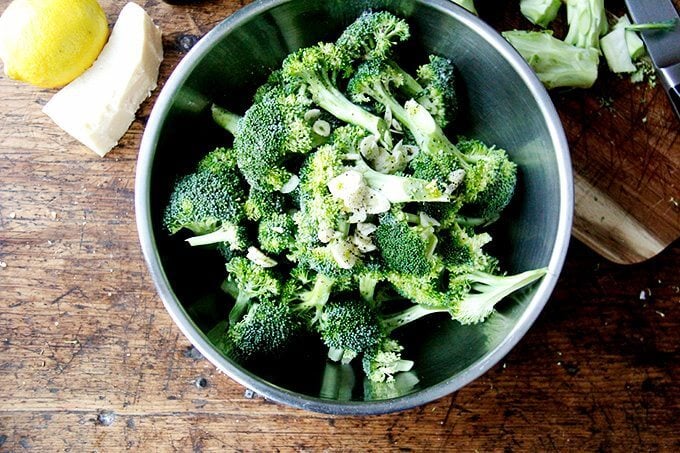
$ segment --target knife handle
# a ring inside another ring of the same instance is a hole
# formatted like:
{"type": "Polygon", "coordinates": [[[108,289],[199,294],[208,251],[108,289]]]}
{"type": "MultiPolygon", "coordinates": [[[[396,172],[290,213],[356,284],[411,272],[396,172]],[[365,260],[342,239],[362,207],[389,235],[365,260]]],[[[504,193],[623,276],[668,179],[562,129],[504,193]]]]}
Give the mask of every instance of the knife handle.
{"type": "Polygon", "coordinates": [[[658,71],[662,84],[666,90],[672,105],[679,119],[680,119],[680,63],[677,63],[670,66],[658,69],[658,71]]]}

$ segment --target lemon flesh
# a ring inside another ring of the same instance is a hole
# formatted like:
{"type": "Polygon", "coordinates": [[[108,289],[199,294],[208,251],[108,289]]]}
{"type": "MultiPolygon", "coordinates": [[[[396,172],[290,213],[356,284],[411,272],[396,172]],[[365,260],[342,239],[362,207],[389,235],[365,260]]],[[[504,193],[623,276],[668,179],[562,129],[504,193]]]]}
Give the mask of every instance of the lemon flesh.
{"type": "Polygon", "coordinates": [[[104,12],[96,0],[14,0],[7,8],[0,18],[0,58],[3,62],[6,75],[11,78],[44,88],[51,88],[64,86],[81,74],[94,62],[104,45],[108,35],[108,23],[104,12]]]}
{"type": "Polygon", "coordinates": [[[130,2],[124,6],[113,28],[110,39],[93,65],[80,76],[56,93],[42,110],[60,127],[102,157],[114,147],[130,126],[140,105],[156,87],[160,63],[163,57],[161,32],[141,6],[130,2]]]}

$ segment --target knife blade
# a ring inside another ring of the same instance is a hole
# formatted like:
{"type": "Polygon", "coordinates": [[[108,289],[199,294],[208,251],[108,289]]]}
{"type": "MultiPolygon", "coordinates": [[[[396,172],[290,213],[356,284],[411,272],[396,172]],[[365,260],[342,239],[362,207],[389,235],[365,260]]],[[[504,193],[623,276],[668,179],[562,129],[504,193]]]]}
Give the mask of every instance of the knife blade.
{"type": "Polygon", "coordinates": [[[656,30],[649,30],[640,32],[641,37],[653,62],[662,85],[666,91],[677,116],[680,120],[680,28],[677,23],[680,19],[677,11],[671,0],[625,0],[632,19],[634,23],[648,23],[676,19],[676,26],[671,30],[666,31],[656,30]]]}

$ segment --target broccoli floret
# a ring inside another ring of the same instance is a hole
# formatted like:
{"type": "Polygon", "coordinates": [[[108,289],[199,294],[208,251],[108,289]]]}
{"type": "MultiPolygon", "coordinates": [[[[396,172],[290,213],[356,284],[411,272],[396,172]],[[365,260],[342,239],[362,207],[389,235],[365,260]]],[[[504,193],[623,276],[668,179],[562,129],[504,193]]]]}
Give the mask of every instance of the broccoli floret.
{"type": "Polygon", "coordinates": [[[482,247],[491,241],[491,236],[487,233],[475,234],[472,230],[468,230],[455,223],[445,230],[441,230],[439,235],[440,239],[436,251],[441,256],[445,266],[452,272],[459,273],[464,273],[476,270],[493,271],[496,266],[496,260],[483,252],[482,247]]]}
{"type": "Polygon", "coordinates": [[[456,91],[456,85],[455,68],[450,60],[436,55],[429,55],[429,63],[419,67],[417,72],[418,80],[424,89],[415,100],[425,107],[435,119],[440,127],[444,128],[454,121],[458,113],[458,97],[456,91]]]}
{"type": "Polygon", "coordinates": [[[395,374],[410,371],[414,365],[413,361],[402,359],[401,354],[403,347],[396,341],[389,338],[384,338],[377,348],[365,352],[362,362],[363,369],[368,380],[375,383],[392,382],[395,380],[395,374]]]}
{"type": "MultiPolygon", "coordinates": [[[[418,174],[428,174],[427,165],[433,167],[431,172],[438,173],[440,182],[445,176],[449,183],[446,192],[459,192],[460,201],[470,216],[492,219],[505,208],[512,198],[516,183],[516,165],[509,159],[505,150],[493,146],[489,147],[477,140],[462,140],[455,146],[448,141],[427,111],[418,104],[409,100],[407,110],[410,118],[414,118],[416,122],[423,121],[432,126],[433,133],[421,140],[421,156],[416,156],[413,166],[418,174]]],[[[456,213],[459,206],[453,206],[456,213]]]]}
{"type": "Polygon", "coordinates": [[[520,11],[530,22],[544,28],[546,28],[556,17],[562,4],[562,0],[520,0],[520,11]]]}
{"type": "Polygon", "coordinates": [[[437,257],[433,254],[437,244],[437,239],[431,226],[425,227],[418,225],[411,226],[400,212],[390,212],[380,217],[380,222],[375,233],[375,241],[379,252],[388,270],[415,276],[424,276],[432,272],[437,266],[437,257]]]}
{"type": "Polygon", "coordinates": [[[227,334],[233,348],[237,350],[237,359],[246,360],[256,357],[270,356],[280,352],[292,343],[293,338],[302,330],[303,324],[297,313],[287,304],[268,298],[260,298],[257,303],[252,304],[243,318],[235,324],[229,327],[227,334]]]}
{"type": "Polygon", "coordinates": [[[237,228],[244,218],[242,203],[244,196],[241,180],[238,174],[231,169],[226,168],[221,171],[198,170],[179,179],[175,184],[163,216],[163,224],[166,230],[173,234],[184,228],[188,229],[199,235],[211,233],[221,228],[237,228]]]}
{"type": "Polygon", "coordinates": [[[394,325],[398,326],[434,312],[448,312],[453,319],[463,324],[475,324],[483,321],[493,312],[494,306],[508,295],[542,277],[548,271],[545,267],[510,276],[500,276],[481,271],[476,271],[459,275],[452,275],[447,287],[440,290],[438,279],[424,279],[409,275],[392,273],[388,275],[388,279],[401,295],[414,301],[416,305],[397,315],[393,319],[384,321],[386,326],[394,325]]]}
{"type": "Polygon", "coordinates": [[[291,248],[295,242],[295,234],[296,232],[295,223],[290,215],[285,213],[281,214],[273,214],[261,220],[258,226],[258,241],[262,250],[276,254],[281,253],[291,248]]]}
{"type": "Polygon", "coordinates": [[[318,328],[323,341],[329,348],[329,356],[332,360],[347,363],[360,353],[374,349],[382,341],[382,330],[379,324],[376,314],[370,306],[364,301],[350,296],[328,302],[324,307],[319,321],[318,328]]]}
{"type": "Polygon", "coordinates": [[[458,96],[456,90],[456,84],[455,67],[451,61],[440,56],[430,55],[428,64],[423,65],[418,68],[418,80],[402,68],[395,62],[390,60],[386,62],[399,76],[400,85],[394,87],[409,99],[413,99],[427,109],[440,127],[444,128],[454,121],[458,112],[458,96]]]}
{"type": "Polygon", "coordinates": [[[462,152],[467,161],[475,164],[466,173],[466,184],[478,188],[474,200],[465,206],[466,212],[478,217],[491,218],[501,212],[509,203],[514,193],[517,179],[517,165],[509,159],[505,150],[487,146],[479,140],[462,140],[457,143],[458,149],[462,152]]]}
{"type": "Polygon", "coordinates": [[[235,137],[234,146],[236,150],[237,164],[249,184],[261,190],[270,192],[282,189],[294,175],[285,167],[285,162],[296,155],[309,153],[313,148],[323,142],[326,138],[316,133],[310,120],[304,119],[311,103],[303,95],[295,94],[286,95],[281,89],[273,89],[264,95],[260,101],[249,108],[240,122],[240,132],[235,137]]]}
{"type": "Polygon", "coordinates": [[[275,214],[283,214],[285,206],[285,196],[279,192],[270,192],[258,189],[251,186],[249,190],[248,196],[243,206],[246,217],[250,220],[257,221],[275,214]]]}
{"type": "Polygon", "coordinates": [[[297,239],[301,249],[320,245],[319,233],[323,234],[344,229],[347,216],[342,210],[342,203],[330,194],[327,185],[328,181],[342,170],[342,164],[335,149],[325,144],[308,156],[300,171],[300,183],[298,189],[300,210],[293,215],[298,229],[297,239]]]}
{"type": "MultiPolygon", "coordinates": [[[[313,326],[319,321],[324,307],[328,302],[333,288],[336,282],[336,280],[322,273],[317,273],[313,280],[302,284],[299,280],[294,283],[297,293],[293,294],[291,288],[287,288],[286,296],[293,302],[295,302],[294,307],[304,317],[308,320],[308,326],[313,326]]],[[[307,267],[303,265],[299,268],[307,267]]]]}
{"type": "Polygon", "coordinates": [[[386,11],[376,12],[366,11],[358,19],[346,28],[336,42],[337,46],[349,55],[352,60],[386,59],[390,55],[393,47],[398,43],[406,40],[411,36],[408,24],[403,20],[386,11]]]}
{"type": "Polygon", "coordinates": [[[470,289],[466,295],[455,302],[449,309],[452,318],[463,324],[474,324],[484,321],[493,311],[496,304],[512,293],[526,286],[544,276],[548,268],[540,268],[513,275],[495,275],[485,272],[477,271],[461,276],[455,277],[449,288],[449,293],[457,291],[457,286],[470,289]]]}
{"type": "Polygon", "coordinates": [[[595,48],[580,48],[555,38],[550,31],[542,31],[538,32],[532,31],[512,30],[503,32],[504,37],[520,54],[532,68],[542,83],[548,88],[566,87],[589,88],[593,85],[598,76],[599,54],[595,48]]]}
{"type": "Polygon", "coordinates": [[[283,62],[282,71],[283,76],[287,83],[297,84],[304,83],[316,104],[342,121],[362,127],[391,145],[391,138],[388,127],[384,119],[376,116],[348,100],[338,87],[338,80],[340,76],[346,76],[352,72],[351,62],[348,53],[330,43],[320,43],[315,46],[301,49],[287,57],[283,62]]]}
{"type": "Polygon", "coordinates": [[[236,155],[234,150],[230,148],[219,147],[209,153],[200,160],[197,167],[199,171],[209,171],[218,174],[226,170],[232,170],[236,171],[236,155]]]}
{"type": "MultiPolygon", "coordinates": [[[[465,171],[465,190],[464,201],[482,203],[486,201],[481,194],[491,184],[514,185],[514,180],[511,184],[507,181],[495,181],[496,178],[507,176],[505,172],[491,171],[510,165],[504,152],[492,148],[483,156],[478,154],[471,156],[463,153],[449,141],[430,113],[423,106],[412,100],[406,102],[406,109],[397,102],[390,90],[392,86],[399,86],[403,84],[403,78],[399,72],[383,62],[369,61],[361,65],[348,84],[348,89],[356,101],[366,101],[369,97],[381,103],[391,110],[394,116],[411,131],[420,149],[420,154],[425,153],[429,158],[430,164],[438,168],[431,174],[446,175],[448,179],[457,167],[465,171]]],[[[495,208],[499,204],[492,200],[495,208]]]]}
{"type": "Polygon", "coordinates": [[[229,323],[233,326],[240,320],[253,302],[259,300],[278,296],[281,292],[282,286],[281,282],[271,270],[261,267],[244,257],[235,257],[227,263],[226,268],[229,274],[227,279],[234,283],[238,289],[239,293],[229,315],[229,323]]]}

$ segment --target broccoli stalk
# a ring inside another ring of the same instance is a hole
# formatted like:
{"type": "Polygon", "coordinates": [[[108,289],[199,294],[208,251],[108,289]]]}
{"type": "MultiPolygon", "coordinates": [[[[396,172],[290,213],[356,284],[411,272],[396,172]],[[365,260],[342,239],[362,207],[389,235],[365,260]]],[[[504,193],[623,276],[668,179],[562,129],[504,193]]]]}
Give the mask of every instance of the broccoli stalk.
{"type": "Polygon", "coordinates": [[[568,44],[587,49],[594,49],[599,52],[599,37],[607,32],[608,28],[608,23],[604,4],[604,0],[565,0],[567,11],[567,20],[569,27],[568,32],[564,40],[568,44]]]}
{"type": "Polygon", "coordinates": [[[330,297],[332,288],[335,282],[334,279],[321,273],[318,273],[315,278],[313,287],[309,290],[301,293],[299,297],[300,302],[295,305],[295,309],[302,312],[314,311],[314,315],[311,321],[311,324],[315,324],[320,318],[323,309],[330,297]]]}
{"type": "Polygon", "coordinates": [[[556,17],[562,4],[562,0],[520,0],[520,11],[530,22],[543,28],[546,28],[556,17]]]}
{"type": "Polygon", "coordinates": [[[401,295],[414,301],[415,305],[389,321],[388,325],[401,325],[431,313],[442,312],[448,312],[452,318],[463,324],[475,324],[483,321],[494,311],[494,306],[508,295],[526,286],[542,277],[547,272],[547,268],[540,268],[509,276],[500,276],[481,271],[474,271],[453,277],[448,289],[440,291],[432,280],[424,280],[415,276],[391,273],[387,278],[401,295]]]}
{"type": "Polygon", "coordinates": [[[216,124],[217,124],[224,129],[230,132],[233,136],[237,136],[239,132],[241,116],[231,112],[215,104],[211,104],[211,111],[212,117],[216,124]]]}
{"type": "Polygon", "coordinates": [[[384,196],[392,203],[423,202],[447,202],[449,199],[438,186],[436,181],[417,178],[413,177],[380,173],[374,170],[367,164],[359,158],[351,168],[361,173],[368,186],[373,189],[379,192],[384,196]]]}
{"type": "Polygon", "coordinates": [[[247,240],[247,235],[245,227],[230,223],[223,222],[221,227],[212,232],[188,238],[185,240],[192,246],[208,245],[222,243],[228,244],[231,250],[243,250],[246,248],[247,240]]]}
{"type": "Polygon", "coordinates": [[[315,46],[302,49],[290,55],[284,60],[282,68],[284,78],[293,84],[301,82],[305,84],[316,104],[342,121],[362,127],[383,140],[386,144],[391,145],[391,137],[389,131],[389,126],[384,119],[376,116],[353,103],[344,96],[337,86],[339,75],[348,73],[352,70],[348,56],[341,49],[330,43],[321,43],[315,46]]]}
{"type": "Polygon", "coordinates": [[[565,87],[590,88],[594,83],[598,75],[599,54],[595,48],[580,48],[555,38],[550,31],[535,32],[531,31],[512,30],[501,33],[529,64],[543,84],[548,88],[565,87]]]}
{"type": "Polygon", "coordinates": [[[447,138],[432,116],[423,106],[412,100],[407,101],[403,108],[390,91],[391,86],[400,86],[404,83],[401,75],[390,66],[380,61],[370,61],[361,65],[348,84],[348,89],[356,101],[364,102],[371,98],[390,109],[395,118],[408,128],[420,148],[420,152],[441,179],[451,178],[457,166],[465,171],[465,184],[466,190],[465,201],[478,203],[477,209],[486,213],[499,212],[508,204],[513,193],[516,179],[515,166],[509,160],[503,150],[478,146],[469,148],[475,153],[463,153],[447,138]]]}

